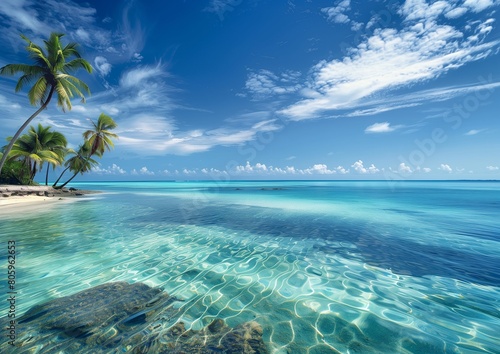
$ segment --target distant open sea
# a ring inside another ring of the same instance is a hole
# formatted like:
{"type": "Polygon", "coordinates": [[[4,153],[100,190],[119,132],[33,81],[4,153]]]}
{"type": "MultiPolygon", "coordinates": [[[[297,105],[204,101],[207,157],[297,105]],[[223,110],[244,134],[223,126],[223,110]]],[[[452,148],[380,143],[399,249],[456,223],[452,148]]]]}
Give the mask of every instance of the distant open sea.
{"type": "MultiPolygon", "coordinates": [[[[253,319],[263,327],[263,338],[272,353],[432,353],[500,353],[500,182],[461,182],[305,181],[233,182],[108,182],[74,184],[76,188],[99,190],[105,193],[83,197],[73,202],[55,203],[34,213],[24,213],[0,218],[0,230],[3,289],[6,281],[7,240],[16,240],[18,254],[17,261],[18,315],[39,303],[111,281],[144,282],[185,300],[181,305],[182,320],[187,328],[200,329],[216,318],[223,318],[231,327],[253,319]]],[[[0,318],[7,314],[7,302],[0,303],[0,318]]]]}

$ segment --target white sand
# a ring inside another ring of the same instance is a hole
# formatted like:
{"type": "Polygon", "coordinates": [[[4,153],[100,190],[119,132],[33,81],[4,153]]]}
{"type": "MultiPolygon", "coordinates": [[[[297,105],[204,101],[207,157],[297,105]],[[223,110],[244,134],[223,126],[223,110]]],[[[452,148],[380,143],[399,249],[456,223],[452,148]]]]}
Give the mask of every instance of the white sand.
{"type": "Polygon", "coordinates": [[[1,197],[5,193],[9,194],[15,192],[43,192],[47,191],[51,194],[53,190],[51,186],[26,186],[4,185],[0,185],[0,217],[5,216],[16,216],[23,217],[26,213],[39,212],[51,209],[56,204],[69,202],[78,199],[70,196],[66,197],[62,195],[56,195],[52,197],[45,196],[29,195],[17,196],[1,197]]]}

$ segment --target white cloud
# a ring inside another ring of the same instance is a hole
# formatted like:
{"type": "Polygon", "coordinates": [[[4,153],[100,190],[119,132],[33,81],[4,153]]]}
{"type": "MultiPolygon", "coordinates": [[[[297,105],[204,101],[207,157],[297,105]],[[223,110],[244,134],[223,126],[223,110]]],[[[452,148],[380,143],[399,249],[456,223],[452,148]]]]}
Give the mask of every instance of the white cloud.
{"type": "Polygon", "coordinates": [[[454,19],[462,16],[463,15],[468,11],[467,8],[463,7],[457,7],[445,13],[445,16],[448,18],[454,19]]]}
{"type": "Polygon", "coordinates": [[[351,171],[348,169],[343,168],[345,167],[339,166],[336,169],[336,171],[340,173],[341,174],[347,174],[351,171]]]}
{"type": "Polygon", "coordinates": [[[75,35],[78,40],[87,44],[90,42],[90,34],[85,30],[81,27],[80,27],[76,30],[75,35]]]}
{"type": "Polygon", "coordinates": [[[341,0],[337,5],[332,7],[322,8],[321,11],[327,15],[329,20],[335,23],[349,23],[350,21],[349,17],[344,13],[350,10],[350,0],[341,0]]]}
{"type": "Polygon", "coordinates": [[[441,164],[439,168],[441,170],[445,172],[451,173],[452,172],[452,168],[447,164],[441,164]]]}
{"type": "Polygon", "coordinates": [[[209,6],[204,9],[204,11],[210,12],[214,13],[218,15],[221,21],[224,19],[224,15],[226,12],[230,12],[234,10],[235,7],[241,3],[241,0],[211,0],[209,6]]]}
{"type": "Polygon", "coordinates": [[[474,12],[480,12],[494,5],[496,1],[492,0],[465,0],[463,4],[465,6],[469,8],[474,12]]]}
{"type": "Polygon", "coordinates": [[[0,96],[0,110],[4,110],[15,111],[20,109],[21,107],[18,103],[9,101],[5,96],[1,95],[0,96]]]}
{"type": "Polygon", "coordinates": [[[296,156],[290,156],[285,159],[285,160],[290,161],[296,159],[296,156]]]}
{"type": "Polygon", "coordinates": [[[74,105],[73,104],[71,112],[86,113],[87,111],[87,110],[84,106],[80,105],[74,105]]]}
{"type": "Polygon", "coordinates": [[[135,169],[134,168],[131,172],[132,175],[148,175],[150,176],[154,175],[154,172],[149,170],[148,169],[147,167],[143,167],[138,171],[135,169]]]}
{"type": "Polygon", "coordinates": [[[322,174],[320,175],[329,174],[335,174],[336,172],[337,171],[328,169],[327,164],[316,164],[312,166],[314,167],[305,170],[305,173],[316,174],[322,174]]]}
{"type": "Polygon", "coordinates": [[[160,63],[155,66],[143,66],[132,69],[123,74],[120,80],[120,85],[125,88],[129,88],[141,86],[148,82],[151,79],[155,79],[166,75],[160,63]]]}
{"type": "Polygon", "coordinates": [[[245,87],[252,95],[256,99],[262,99],[271,97],[277,95],[289,94],[290,93],[297,92],[301,87],[297,82],[300,76],[299,72],[290,71],[282,73],[281,75],[277,75],[267,70],[261,70],[258,72],[249,72],[245,87]]]}
{"type": "MultiPolygon", "coordinates": [[[[340,166],[335,169],[331,169],[325,164],[315,164],[311,167],[303,169],[297,168],[293,166],[287,166],[284,168],[271,166],[261,163],[257,163],[254,165],[247,161],[245,165],[239,165],[234,168],[234,173],[266,176],[281,175],[309,175],[307,176],[333,175],[338,173],[345,174],[349,173],[349,171],[340,166]]],[[[208,173],[209,169],[202,169],[202,173],[208,173]]]]}
{"type": "Polygon", "coordinates": [[[483,130],[473,130],[475,129],[471,130],[464,134],[468,136],[475,135],[481,132],[483,130]]]}
{"type": "Polygon", "coordinates": [[[141,62],[144,57],[139,53],[134,53],[132,56],[132,61],[137,62],[141,62]]]}
{"type": "Polygon", "coordinates": [[[39,20],[37,14],[36,10],[31,7],[35,4],[30,1],[6,0],[2,0],[0,3],[0,13],[6,16],[7,22],[11,27],[21,29],[18,33],[28,30],[36,34],[43,34],[50,33],[50,26],[47,24],[39,20]]]}
{"type": "Polygon", "coordinates": [[[409,174],[413,172],[411,168],[404,163],[400,163],[398,170],[400,174],[409,174]]]}
{"type": "Polygon", "coordinates": [[[120,124],[119,128],[120,140],[119,139],[120,148],[146,155],[163,155],[167,153],[179,155],[188,155],[194,153],[207,151],[216,146],[227,146],[242,145],[255,139],[261,134],[266,133],[270,133],[281,129],[281,126],[277,124],[275,119],[258,122],[249,127],[236,129],[225,127],[209,130],[203,130],[179,131],[174,124],[165,117],[142,114],[133,116],[120,124]]]}
{"type": "Polygon", "coordinates": [[[100,56],[96,56],[94,60],[94,65],[101,75],[106,76],[111,72],[112,66],[107,60],[105,57],[100,56]]]}
{"type": "Polygon", "coordinates": [[[381,122],[383,123],[375,123],[369,126],[365,129],[365,133],[384,133],[391,132],[397,129],[397,127],[392,126],[391,128],[390,123],[386,122],[381,122]]]}
{"type": "Polygon", "coordinates": [[[126,174],[126,171],[117,165],[115,164],[110,165],[112,166],[108,166],[108,168],[103,169],[98,166],[93,168],[92,171],[93,172],[98,174],[117,175],[121,175],[126,174]]]}
{"type": "Polygon", "coordinates": [[[422,168],[422,171],[425,173],[430,173],[431,171],[431,169],[427,167],[423,167],[425,168],[422,168]]]}
{"type": "Polygon", "coordinates": [[[495,171],[499,170],[499,167],[490,165],[491,166],[487,166],[486,169],[490,171],[495,171]]]}
{"type": "Polygon", "coordinates": [[[358,160],[352,165],[350,166],[357,172],[361,174],[372,174],[376,173],[380,171],[378,168],[376,168],[374,164],[370,165],[370,167],[366,168],[365,168],[362,160],[358,160]]]}
{"type": "Polygon", "coordinates": [[[312,73],[306,88],[301,91],[303,99],[284,108],[279,112],[294,120],[317,118],[327,111],[358,109],[366,105],[388,107],[386,101],[396,89],[421,82],[436,79],[450,70],[459,68],[470,62],[482,59],[493,53],[492,49],[499,46],[500,40],[486,41],[488,20],[470,22],[470,28],[456,28],[447,23],[439,23],[442,14],[453,9],[455,5],[444,1],[437,1],[431,4],[418,0],[406,1],[400,12],[405,18],[403,29],[385,28],[376,29],[373,34],[355,48],[350,49],[347,56],[342,59],[323,60],[312,68],[312,73]]]}
{"type": "Polygon", "coordinates": [[[414,20],[434,20],[440,15],[452,9],[452,5],[451,5],[446,1],[436,1],[430,4],[429,4],[424,0],[406,0],[402,7],[400,8],[399,12],[404,16],[407,21],[414,20]]]}

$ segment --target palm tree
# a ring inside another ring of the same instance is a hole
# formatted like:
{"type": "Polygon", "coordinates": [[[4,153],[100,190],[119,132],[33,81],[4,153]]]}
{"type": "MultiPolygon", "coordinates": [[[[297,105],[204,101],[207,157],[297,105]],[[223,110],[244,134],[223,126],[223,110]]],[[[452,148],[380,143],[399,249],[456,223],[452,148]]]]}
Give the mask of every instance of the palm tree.
{"type": "Polygon", "coordinates": [[[47,138],[51,135],[48,131],[50,127],[43,128],[40,124],[37,131],[34,127],[30,127],[29,133],[21,136],[13,145],[11,150],[8,155],[9,160],[19,159],[23,160],[30,173],[29,180],[32,182],[38,170],[41,170],[44,162],[56,165],[61,163],[60,157],[53,151],[52,151],[46,146],[47,138]]]}
{"type": "Polygon", "coordinates": [[[65,164],[66,168],[61,174],[57,181],[53,185],[54,188],[61,189],[65,186],[72,180],[80,173],[82,174],[91,170],[99,164],[96,160],[92,159],[90,155],[91,147],[86,141],[84,144],[79,146],[78,152],[71,151],[76,155],[67,160],[65,164]],[[62,176],[68,169],[74,173],[72,177],[61,186],[56,186],[62,176]]]}
{"type": "MultiPolygon", "coordinates": [[[[43,127],[40,123],[38,126],[37,133],[41,145],[43,149],[52,151],[57,155],[58,159],[57,164],[50,161],[46,161],[47,165],[45,179],[45,185],[48,185],[48,176],[51,164],[54,170],[57,166],[63,164],[65,157],[68,151],[67,147],[67,141],[65,137],[62,133],[55,131],[50,131],[51,127],[43,127]]],[[[42,166],[39,167],[42,169],[42,166]]]]}
{"type": "MultiPolygon", "coordinates": [[[[83,135],[85,142],[80,148],[78,154],[71,159],[81,159],[76,156],[87,156],[88,160],[91,160],[97,164],[99,164],[90,158],[94,155],[101,157],[104,154],[105,150],[110,150],[114,145],[112,138],[118,138],[118,135],[110,132],[110,130],[116,128],[117,126],[116,122],[109,116],[101,112],[97,122],[91,121],[93,128],[84,132],[83,135]]],[[[56,182],[52,187],[60,189],[67,185],[77,174],[89,171],[93,166],[87,169],[87,163],[81,162],[70,165],[74,168],[70,169],[75,172],[73,176],[61,186],[55,187],[60,178],[56,182]],[[75,170],[74,167],[79,165],[79,163],[83,170],[75,170]]]]}
{"type": "Polygon", "coordinates": [[[113,142],[110,138],[119,138],[116,134],[110,132],[110,130],[115,128],[118,126],[111,117],[101,113],[98,119],[97,124],[93,121],[91,121],[94,128],[86,131],[83,134],[84,139],[88,141],[91,147],[90,156],[97,154],[98,156],[102,156],[105,150],[110,150],[114,146],[113,142]]]}
{"type": "Polygon", "coordinates": [[[14,75],[18,73],[22,73],[15,88],[17,93],[27,84],[33,84],[28,93],[28,99],[33,106],[41,105],[39,109],[28,118],[15,134],[6,148],[0,162],[0,174],[6,159],[14,144],[23,131],[37,115],[47,107],[55,92],[57,96],[57,105],[64,111],[72,109],[71,100],[75,95],[80,97],[85,102],[83,91],[90,95],[90,90],[84,82],[68,73],[84,68],[88,73],[92,73],[92,67],[80,54],[77,49],[77,43],[70,43],[63,46],[60,40],[64,35],[59,33],[51,33],[49,39],[44,41],[46,50],[35,44],[22,34],[21,36],[28,44],[27,48],[30,58],[34,61],[34,65],[22,64],[8,64],[0,69],[0,75],[14,75]],[[74,56],[71,61],[66,60],[74,56]]]}

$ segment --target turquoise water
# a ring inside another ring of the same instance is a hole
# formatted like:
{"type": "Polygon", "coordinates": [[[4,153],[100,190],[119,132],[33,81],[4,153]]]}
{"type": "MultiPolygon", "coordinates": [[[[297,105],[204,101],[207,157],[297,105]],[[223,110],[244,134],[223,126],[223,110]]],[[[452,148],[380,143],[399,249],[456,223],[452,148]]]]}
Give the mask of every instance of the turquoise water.
{"type": "MultiPolygon", "coordinates": [[[[17,265],[18,315],[35,304],[111,281],[144,282],[185,300],[179,305],[186,328],[200,329],[216,318],[223,318],[231,327],[252,319],[262,325],[269,352],[279,353],[500,353],[500,182],[403,182],[395,184],[379,182],[159,182],[81,183],[76,188],[102,190],[103,194],[88,196],[70,203],[54,203],[36,213],[3,216],[0,220],[2,259],[6,259],[7,239],[17,240],[17,265]]],[[[164,331],[174,324],[160,318],[158,331],[164,331]]],[[[1,317],[7,312],[6,303],[1,302],[1,317]]]]}

